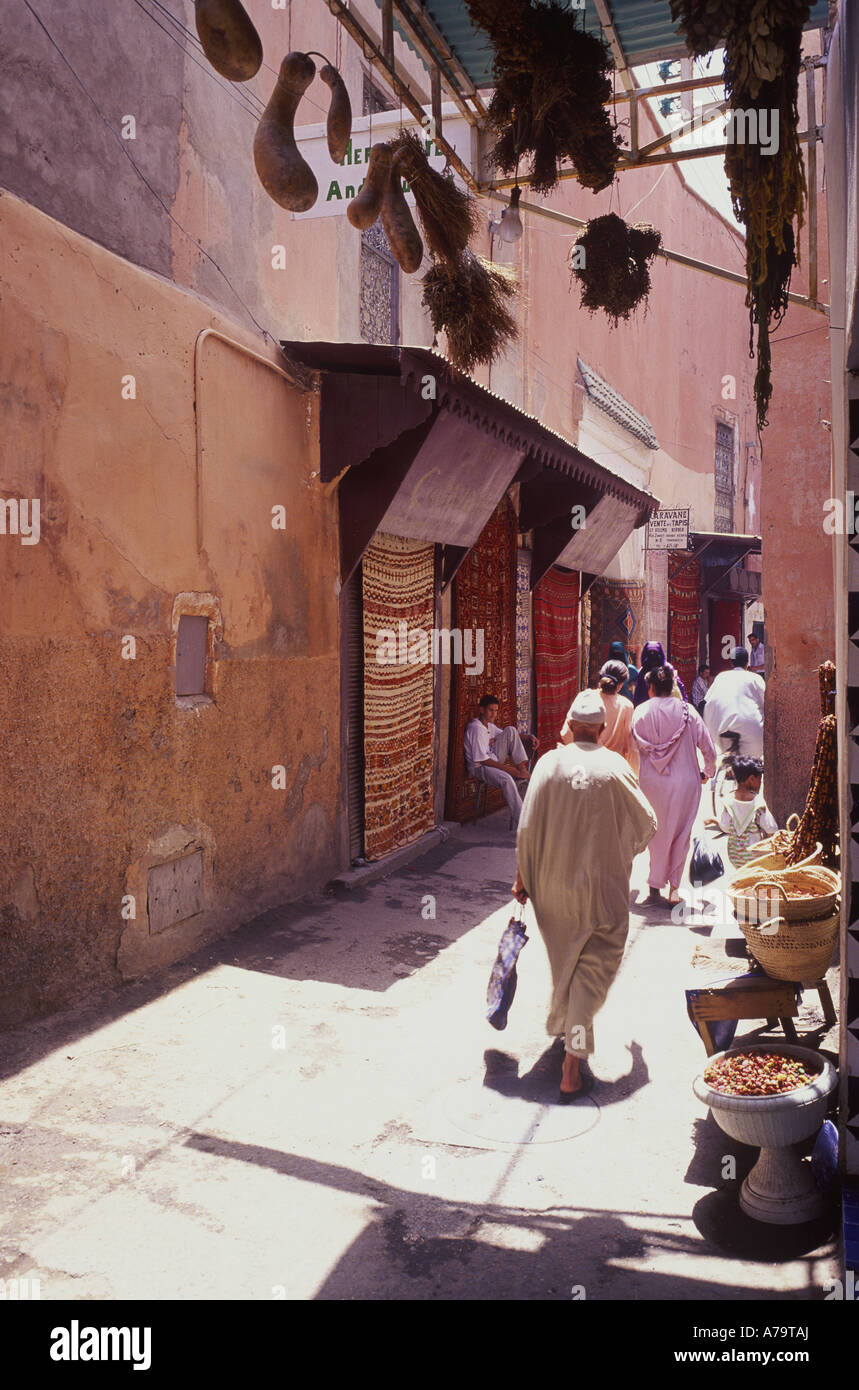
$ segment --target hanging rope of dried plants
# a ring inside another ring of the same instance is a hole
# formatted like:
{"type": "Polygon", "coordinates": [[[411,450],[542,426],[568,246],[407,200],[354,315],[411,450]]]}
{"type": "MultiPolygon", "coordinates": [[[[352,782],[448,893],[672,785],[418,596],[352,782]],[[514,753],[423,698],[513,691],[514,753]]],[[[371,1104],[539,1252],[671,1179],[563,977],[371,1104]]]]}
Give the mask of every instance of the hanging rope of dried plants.
{"type": "Polygon", "coordinates": [[[612,98],[613,57],[603,39],[580,28],[577,13],[554,0],[465,0],[471,20],[488,34],[493,47],[495,90],[488,109],[488,124],[499,136],[490,160],[504,174],[513,174],[521,160],[531,157],[530,182],[536,192],[548,192],[558,184],[561,165],[569,159],[580,183],[596,192],[609,186],[615,177],[620,140],[605,104],[612,98]]]}
{"type": "Polygon", "coordinates": [[[694,56],[702,56],[725,42],[724,83],[731,112],[755,114],[757,140],[745,139],[750,132],[746,117],[742,143],[738,138],[739,115],[726,151],[725,165],[735,214],[746,229],[747,306],[750,312],[750,356],[757,354],[755,389],[758,430],[765,426],[772,393],[770,335],[786,313],[792,272],[798,261],[798,234],[802,225],[806,192],[804,163],[798,136],[798,88],[801,65],[802,29],[810,14],[809,0],[671,0],[671,13],[694,56]],[[768,154],[760,138],[762,115],[772,136],[774,118],[777,147],[768,154]]]}
{"type": "Polygon", "coordinates": [[[477,365],[491,363],[517,334],[518,326],[510,308],[517,292],[516,278],[508,268],[490,263],[467,249],[454,260],[438,259],[423,278],[423,303],[429,313],[435,334],[446,332],[449,356],[456,366],[469,374],[477,365]]]}
{"type": "Polygon", "coordinates": [[[427,248],[433,258],[453,261],[464,252],[478,225],[478,212],[475,199],[455,183],[452,176],[448,177],[431,167],[422,139],[413,131],[403,129],[389,144],[400,172],[413,193],[427,248]]]}
{"type": "Polygon", "coordinates": [[[572,276],[579,282],[581,306],[590,312],[605,311],[614,328],[622,318],[625,322],[638,306],[647,299],[651,286],[650,263],[661,247],[662,239],[658,230],[646,224],[629,225],[616,214],[610,213],[590,220],[571,249],[569,262],[572,276]]]}

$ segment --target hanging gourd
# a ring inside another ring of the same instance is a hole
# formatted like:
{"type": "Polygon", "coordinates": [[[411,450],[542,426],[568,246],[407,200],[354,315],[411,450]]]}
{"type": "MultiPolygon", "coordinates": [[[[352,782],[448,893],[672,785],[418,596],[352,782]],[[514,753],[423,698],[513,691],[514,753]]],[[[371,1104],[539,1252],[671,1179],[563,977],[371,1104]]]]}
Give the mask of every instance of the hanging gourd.
{"type": "Polygon", "coordinates": [[[268,195],[283,208],[295,212],[306,212],[313,206],[318,196],[318,184],[312,169],[299,152],[294,133],[295,114],[301,99],[315,76],[315,63],[306,53],[292,52],[283,59],[276,85],[258,126],[254,142],[254,160],[258,176],[268,195]]]}
{"type": "Polygon", "coordinates": [[[403,191],[399,156],[393,156],[387,185],[384,191],[380,212],[381,221],[393,255],[405,273],[411,274],[418,270],[423,259],[424,250],[422,240],[414,221],[403,191]]]}
{"type": "Polygon", "coordinates": [[[352,131],[352,113],[351,104],[346,86],[338,70],[331,63],[326,63],[320,70],[319,77],[331,90],[331,97],[327,119],[327,140],[329,153],[333,162],[341,164],[347,152],[352,131]]]}
{"type": "Polygon", "coordinates": [[[399,169],[413,195],[427,249],[432,258],[455,261],[461,256],[477,229],[479,216],[475,199],[455,183],[452,176],[446,176],[431,167],[422,139],[413,130],[403,130],[390,143],[399,163],[399,169]]]}
{"type": "Polygon", "coordinates": [[[207,59],[219,74],[234,82],[247,81],[256,75],[262,65],[263,51],[259,36],[240,0],[195,0],[195,20],[198,35],[207,59]]]}
{"type": "Polygon", "coordinates": [[[372,145],[364,183],[358,194],[347,206],[346,214],[349,221],[357,230],[366,230],[373,226],[379,216],[385,191],[389,181],[393,156],[389,145],[382,143],[372,145]]]}

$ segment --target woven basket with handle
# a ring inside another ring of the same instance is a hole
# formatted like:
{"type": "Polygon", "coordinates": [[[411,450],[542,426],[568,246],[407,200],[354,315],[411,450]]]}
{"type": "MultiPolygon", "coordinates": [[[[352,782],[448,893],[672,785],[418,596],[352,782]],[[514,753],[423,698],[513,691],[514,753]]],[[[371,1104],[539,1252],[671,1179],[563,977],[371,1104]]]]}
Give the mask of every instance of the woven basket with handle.
{"type": "Polygon", "coordinates": [[[738,920],[750,952],[771,978],[802,984],[812,984],[824,975],[831,961],[838,936],[840,913],[836,911],[827,917],[800,921],[788,921],[781,917],[773,918],[757,926],[738,920]]]}
{"type": "Polygon", "coordinates": [[[778,916],[788,921],[806,921],[830,915],[834,909],[840,890],[840,875],[821,866],[796,866],[777,873],[771,872],[756,882],[750,871],[754,866],[746,866],[745,870],[734,876],[727,890],[738,921],[759,924],[766,919],[778,916]],[[816,891],[811,893],[807,882],[813,877],[816,891]]]}

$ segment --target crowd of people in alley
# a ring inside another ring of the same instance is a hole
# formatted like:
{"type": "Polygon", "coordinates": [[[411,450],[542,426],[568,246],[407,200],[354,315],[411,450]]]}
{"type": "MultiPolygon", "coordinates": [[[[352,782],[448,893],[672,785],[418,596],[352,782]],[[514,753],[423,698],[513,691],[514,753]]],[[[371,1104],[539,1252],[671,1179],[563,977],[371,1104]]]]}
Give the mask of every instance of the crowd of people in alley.
{"type": "Polygon", "coordinates": [[[570,1100],[588,1089],[579,1064],[593,1052],[593,1018],[604,1002],[621,961],[629,927],[630,883],[634,856],[649,849],[648,894],[642,906],[668,911],[680,900],[679,889],[699,813],[703,786],[715,777],[721,760],[732,769],[731,791],[708,824],[723,840],[729,864],[740,866],[752,855],[755,844],[778,829],[762,798],[764,686],[761,657],[742,646],[734,648],[731,667],[709,680],[709,669],[702,665],[689,694],[659,642],[647,642],[635,667],[621,643],[613,643],[595,689],[583,689],[574,697],[555,744],[533,763],[535,739],[527,751],[524,737],[511,725],[500,724],[498,697],[487,692],[465,734],[468,772],[502,791],[517,831],[517,870],[512,892],[522,905],[530,900],[548,954],[552,976],[552,996],[546,1031],[564,1039],[565,1058],[559,1099],[570,1100]]]}

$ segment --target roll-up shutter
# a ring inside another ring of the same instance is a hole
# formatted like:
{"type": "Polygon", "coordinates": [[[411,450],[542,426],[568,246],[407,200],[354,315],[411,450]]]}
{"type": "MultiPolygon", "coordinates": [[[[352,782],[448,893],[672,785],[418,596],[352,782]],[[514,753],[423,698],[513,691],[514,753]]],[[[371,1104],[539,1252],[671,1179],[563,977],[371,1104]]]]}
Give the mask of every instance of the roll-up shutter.
{"type": "Polygon", "coordinates": [[[362,591],[362,567],[359,565],[344,588],[342,616],[343,626],[343,656],[345,669],[344,708],[350,861],[364,857],[364,645],[362,591]]]}

